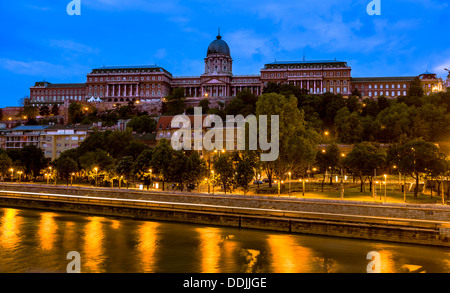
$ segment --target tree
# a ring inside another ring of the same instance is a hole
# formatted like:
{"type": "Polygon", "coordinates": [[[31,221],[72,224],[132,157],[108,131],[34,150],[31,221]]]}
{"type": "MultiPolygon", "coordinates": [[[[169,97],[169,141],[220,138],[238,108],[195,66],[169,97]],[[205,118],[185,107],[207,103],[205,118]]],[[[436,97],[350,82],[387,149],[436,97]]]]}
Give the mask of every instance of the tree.
{"type": "Polygon", "coordinates": [[[197,106],[202,108],[202,113],[207,113],[209,111],[210,107],[209,108],[210,103],[208,99],[202,99],[197,106]]]}
{"type": "Polygon", "coordinates": [[[117,164],[115,168],[116,173],[119,177],[119,186],[122,177],[126,180],[127,184],[127,190],[129,186],[129,181],[132,176],[133,166],[134,168],[134,162],[132,157],[130,156],[124,156],[117,164]]]}
{"type": "Polygon", "coordinates": [[[162,183],[162,189],[164,192],[164,183],[170,176],[168,167],[173,159],[173,150],[170,145],[168,140],[164,139],[161,139],[156,147],[154,148],[151,161],[151,165],[154,169],[153,172],[159,176],[159,179],[162,183]]]}
{"type": "Polygon", "coordinates": [[[185,168],[185,171],[183,175],[183,182],[187,184],[188,188],[188,191],[190,191],[190,185],[197,185],[198,189],[200,184],[204,177],[208,176],[208,169],[205,160],[201,158],[197,152],[192,152],[190,156],[188,157],[185,168]]]}
{"type": "Polygon", "coordinates": [[[51,114],[55,116],[59,115],[59,108],[57,104],[54,104],[51,109],[50,112],[51,114]]]}
{"type": "Polygon", "coordinates": [[[29,174],[34,177],[40,174],[40,170],[46,168],[47,162],[43,150],[39,148],[34,145],[28,145],[23,147],[20,151],[20,160],[21,164],[24,168],[25,175],[29,174]]]}
{"type": "Polygon", "coordinates": [[[345,107],[341,109],[336,113],[335,124],[339,139],[343,143],[347,143],[351,144],[360,142],[364,129],[360,118],[357,112],[350,113],[349,108],[345,107]]]}
{"type": "Polygon", "coordinates": [[[292,94],[288,99],[285,96],[274,93],[268,93],[259,97],[256,110],[257,116],[266,115],[268,119],[268,137],[271,137],[270,128],[272,115],[277,115],[279,118],[279,139],[278,143],[279,147],[279,155],[276,160],[269,162],[263,162],[263,167],[269,178],[269,186],[271,186],[272,175],[276,175],[278,179],[283,180],[288,172],[292,172],[297,171],[301,172],[305,171],[307,164],[314,162],[315,154],[315,145],[317,137],[315,137],[314,132],[307,129],[304,117],[304,113],[297,108],[298,103],[297,100],[292,94]]]}
{"type": "Polygon", "coordinates": [[[419,189],[419,181],[421,177],[431,173],[434,167],[438,165],[440,154],[438,147],[432,143],[424,141],[423,139],[415,139],[393,148],[389,152],[388,157],[391,162],[397,165],[399,169],[402,173],[409,174],[415,181],[414,198],[417,198],[419,189]]]}
{"type": "Polygon", "coordinates": [[[127,127],[128,127],[132,128],[133,132],[140,133],[153,133],[156,129],[157,124],[156,120],[151,117],[147,115],[142,115],[140,116],[134,117],[132,120],[127,123],[127,127]]]}
{"type": "Polygon", "coordinates": [[[10,157],[4,152],[0,153],[0,169],[1,179],[3,182],[5,176],[11,167],[13,163],[10,157]]]}
{"type": "Polygon", "coordinates": [[[248,192],[250,183],[254,177],[255,173],[252,164],[249,160],[244,158],[244,159],[240,160],[237,165],[236,168],[235,179],[236,185],[242,189],[244,193],[244,195],[248,192]]]}
{"type": "Polygon", "coordinates": [[[374,170],[378,169],[384,166],[386,160],[386,156],[384,152],[380,149],[370,143],[365,142],[357,144],[352,150],[343,160],[343,165],[349,169],[352,172],[356,174],[360,177],[361,188],[360,192],[364,192],[364,183],[368,178],[370,182],[370,190],[372,190],[372,184],[373,180],[374,170]]]}
{"type": "Polygon", "coordinates": [[[166,97],[167,104],[167,114],[171,115],[175,115],[182,114],[184,109],[185,103],[185,89],[183,88],[174,88],[172,92],[169,96],[166,97]]]}
{"type": "Polygon", "coordinates": [[[78,164],[72,159],[68,157],[64,157],[62,158],[58,158],[55,163],[58,175],[61,179],[66,180],[66,184],[68,187],[69,183],[69,179],[71,178],[72,174],[78,171],[78,164]]]}
{"type": "Polygon", "coordinates": [[[39,109],[39,115],[42,116],[49,116],[50,114],[50,110],[48,106],[44,105],[45,106],[41,106],[39,109]]]}
{"type": "Polygon", "coordinates": [[[421,81],[419,77],[415,77],[413,81],[411,83],[407,93],[407,97],[413,97],[422,98],[424,94],[424,93],[421,81]]]}
{"type": "Polygon", "coordinates": [[[167,181],[175,182],[179,184],[180,184],[180,190],[183,191],[184,189],[184,182],[186,170],[186,168],[188,160],[187,156],[183,153],[185,152],[181,150],[175,151],[174,149],[172,152],[172,158],[167,166],[167,173],[166,177],[167,181]]]}
{"type": "Polygon", "coordinates": [[[232,157],[229,153],[222,153],[224,154],[215,155],[213,158],[213,169],[215,173],[214,175],[217,176],[217,181],[221,183],[225,194],[228,188],[234,184],[234,178],[235,170],[233,162],[232,157]]]}
{"type": "Polygon", "coordinates": [[[316,158],[316,164],[319,170],[323,174],[322,187],[322,193],[323,191],[324,184],[326,177],[326,173],[330,171],[330,184],[332,184],[332,178],[331,174],[335,171],[339,163],[340,155],[340,150],[337,144],[333,143],[325,149],[318,152],[316,158]]]}
{"type": "Polygon", "coordinates": [[[80,123],[84,117],[82,104],[77,103],[71,103],[68,108],[68,120],[69,124],[71,124],[80,123]]]}

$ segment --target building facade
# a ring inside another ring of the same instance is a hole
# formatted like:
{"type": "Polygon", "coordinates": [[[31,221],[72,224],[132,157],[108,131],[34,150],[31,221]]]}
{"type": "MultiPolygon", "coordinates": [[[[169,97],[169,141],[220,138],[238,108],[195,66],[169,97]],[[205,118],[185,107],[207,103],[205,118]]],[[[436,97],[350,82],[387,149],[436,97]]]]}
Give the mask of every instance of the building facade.
{"type": "Polygon", "coordinates": [[[93,126],[83,125],[68,126],[58,125],[53,125],[44,129],[41,134],[39,147],[43,150],[46,158],[49,158],[53,161],[58,158],[61,153],[67,150],[77,148],[87,137],[90,130],[93,126]]]}
{"type": "Polygon", "coordinates": [[[43,133],[45,129],[49,127],[48,125],[43,126],[37,125],[23,125],[25,126],[20,126],[4,131],[4,147],[6,150],[15,149],[20,149],[26,146],[33,145],[39,148],[40,146],[41,133],[43,133]]]}
{"type": "MultiPolygon", "coordinates": [[[[156,65],[134,66],[105,66],[93,69],[87,76],[86,83],[76,84],[52,84],[48,82],[37,82],[30,90],[30,104],[37,106],[48,104],[62,104],[65,100],[76,101],[92,101],[115,104],[132,102],[157,105],[151,109],[162,110],[161,105],[174,88],[183,88],[188,102],[194,102],[206,98],[216,101],[224,102],[237,95],[244,90],[248,90],[257,96],[261,95],[264,87],[271,82],[279,84],[290,84],[306,90],[311,94],[322,94],[327,92],[349,96],[356,89],[365,97],[371,97],[375,98],[382,95],[393,98],[401,95],[405,95],[414,77],[352,77],[351,68],[345,61],[333,60],[312,60],[290,61],[277,61],[265,64],[258,75],[233,75],[233,61],[230,48],[219,33],[217,37],[208,47],[204,61],[204,72],[198,76],[173,76],[168,70],[156,65]]],[[[444,82],[434,74],[426,72],[420,76],[426,94],[444,89],[444,82]]]]}
{"type": "Polygon", "coordinates": [[[59,105],[63,105],[65,100],[82,101],[86,100],[86,84],[82,83],[53,84],[49,82],[45,81],[39,81],[41,82],[36,82],[34,86],[30,87],[30,93],[29,97],[28,104],[37,107],[46,106],[50,107],[55,104],[59,105]]]}

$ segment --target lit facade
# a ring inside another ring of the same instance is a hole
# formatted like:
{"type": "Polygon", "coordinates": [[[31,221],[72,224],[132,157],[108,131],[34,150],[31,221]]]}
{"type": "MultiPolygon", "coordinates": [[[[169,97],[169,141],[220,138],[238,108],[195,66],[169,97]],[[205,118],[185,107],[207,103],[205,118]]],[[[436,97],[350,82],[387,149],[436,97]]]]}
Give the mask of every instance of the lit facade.
{"type": "MultiPolygon", "coordinates": [[[[52,84],[48,82],[37,82],[30,90],[30,104],[37,106],[48,104],[63,104],[65,100],[74,101],[85,101],[94,100],[112,104],[134,102],[144,104],[153,104],[155,111],[161,111],[164,98],[169,95],[174,88],[184,88],[187,102],[191,105],[205,98],[210,99],[214,104],[219,101],[224,103],[244,90],[248,90],[257,96],[261,95],[264,87],[271,82],[279,84],[290,84],[306,90],[311,94],[321,94],[328,92],[348,96],[356,89],[365,97],[371,97],[375,98],[382,95],[392,98],[406,94],[414,77],[410,76],[402,77],[352,77],[351,72],[352,68],[345,61],[333,60],[311,60],[291,61],[277,61],[265,64],[258,75],[233,75],[233,61],[229,47],[219,34],[216,38],[208,47],[204,63],[204,72],[198,76],[173,76],[168,70],[156,65],[134,66],[105,66],[93,69],[87,76],[86,83],[82,84],[52,84]]],[[[420,75],[426,94],[444,89],[444,82],[434,74],[426,73],[420,75]]]]}
{"type": "Polygon", "coordinates": [[[50,158],[52,161],[58,158],[61,153],[67,150],[77,148],[87,137],[88,133],[92,126],[83,125],[69,126],[54,125],[48,127],[42,131],[40,139],[40,143],[39,147],[43,150],[46,158],[50,158]]]}

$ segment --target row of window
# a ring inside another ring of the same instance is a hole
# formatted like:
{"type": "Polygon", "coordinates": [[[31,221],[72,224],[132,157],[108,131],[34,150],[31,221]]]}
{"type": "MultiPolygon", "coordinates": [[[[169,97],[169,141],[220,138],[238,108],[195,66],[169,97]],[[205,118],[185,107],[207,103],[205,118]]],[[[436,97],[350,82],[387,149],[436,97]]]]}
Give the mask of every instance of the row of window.
{"type": "Polygon", "coordinates": [[[47,95],[66,94],[76,94],[74,95],[80,94],[84,94],[84,90],[47,90],[43,91],[45,90],[36,91],[38,90],[35,90],[31,91],[31,94],[36,95],[42,95],[47,94],[47,95]]]}
{"type": "MultiPolygon", "coordinates": [[[[117,81],[126,80],[128,79],[125,77],[110,77],[112,78],[107,77],[103,78],[103,77],[98,78],[96,77],[93,79],[91,76],[89,79],[90,82],[94,81],[96,82],[100,81],[101,82],[105,80],[106,81],[117,81]]],[[[139,79],[138,77],[129,77],[128,80],[132,81],[133,80],[138,81],[139,79]]],[[[142,81],[146,80],[149,81],[151,77],[147,76],[146,78],[142,77],[140,79],[142,81]]],[[[158,76],[157,80],[159,81],[163,80],[161,76],[158,76]]],[[[157,77],[153,76],[152,76],[151,80],[155,81],[157,77]]]]}
{"type": "MultiPolygon", "coordinates": [[[[307,76],[314,77],[320,77],[322,76],[322,72],[310,72],[308,73],[304,72],[303,74],[299,73],[295,73],[297,74],[291,72],[289,75],[291,77],[309,77],[307,76]]],[[[330,73],[324,72],[323,71],[323,76],[335,76],[339,77],[341,76],[341,72],[336,72],[336,74],[333,73],[335,72],[328,72],[330,73]]],[[[270,77],[274,78],[274,77],[281,77],[281,73],[277,73],[276,76],[275,75],[275,73],[272,73],[271,72],[270,77]]],[[[345,70],[342,74],[342,76],[347,76],[347,72],[345,70]]],[[[266,72],[263,77],[268,78],[268,74],[266,72]]],[[[283,73],[283,77],[287,77],[288,75],[287,73],[283,73]]]]}
{"type": "MultiPolygon", "coordinates": [[[[384,86],[386,87],[384,88],[389,89],[389,88],[393,89],[397,88],[398,89],[402,88],[405,89],[408,87],[406,86],[408,85],[404,84],[403,85],[397,84],[397,87],[395,87],[395,84],[391,84],[391,85],[388,84],[384,86]]],[[[383,89],[384,85],[379,85],[375,84],[373,87],[375,89],[383,89]]],[[[361,89],[365,90],[365,85],[361,85],[361,89]]],[[[372,89],[372,87],[372,85],[368,85],[368,89],[372,89]]],[[[356,89],[358,89],[358,86],[355,86],[356,89]]]]}
{"type": "MultiPolygon", "coordinates": [[[[388,91],[379,91],[381,92],[375,91],[376,92],[369,91],[368,94],[369,97],[375,96],[380,96],[385,95],[383,96],[390,97],[388,96],[394,97],[402,95],[402,92],[400,91],[395,92],[395,91],[390,92],[388,91]]],[[[408,93],[405,91],[403,91],[403,95],[405,95],[408,93]]],[[[362,96],[365,96],[365,92],[361,92],[362,96]]]]}

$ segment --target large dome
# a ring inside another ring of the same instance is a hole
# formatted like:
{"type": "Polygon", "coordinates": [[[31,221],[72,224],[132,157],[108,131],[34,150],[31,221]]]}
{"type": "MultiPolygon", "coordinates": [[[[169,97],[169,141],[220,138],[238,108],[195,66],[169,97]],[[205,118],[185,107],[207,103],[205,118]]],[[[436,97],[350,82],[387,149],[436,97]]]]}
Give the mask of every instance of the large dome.
{"type": "Polygon", "coordinates": [[[220,35],[219,34],[213,42],[212,41],[208,48],[207,55],[214,54],[224,54],[231,57],[230,54],[230,50],[228,44],[223,40],[222,39],[220,35]]]}

